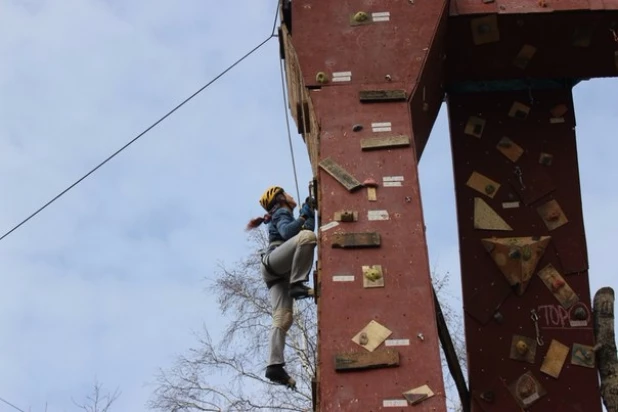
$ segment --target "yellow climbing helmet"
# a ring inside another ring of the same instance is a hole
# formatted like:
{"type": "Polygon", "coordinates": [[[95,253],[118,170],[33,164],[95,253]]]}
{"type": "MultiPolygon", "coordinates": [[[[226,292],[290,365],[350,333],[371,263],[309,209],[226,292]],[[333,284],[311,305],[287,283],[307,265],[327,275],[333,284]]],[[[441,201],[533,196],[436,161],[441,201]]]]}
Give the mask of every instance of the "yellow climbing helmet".
{"type": "Polygon", "coordinates": [[[284,189],[278,186],[271,186],[264,192],[260,198],[259,202],[262,207],[267,211],[271,209],[274,201],[279,194],[284,193],[284,189]]]}

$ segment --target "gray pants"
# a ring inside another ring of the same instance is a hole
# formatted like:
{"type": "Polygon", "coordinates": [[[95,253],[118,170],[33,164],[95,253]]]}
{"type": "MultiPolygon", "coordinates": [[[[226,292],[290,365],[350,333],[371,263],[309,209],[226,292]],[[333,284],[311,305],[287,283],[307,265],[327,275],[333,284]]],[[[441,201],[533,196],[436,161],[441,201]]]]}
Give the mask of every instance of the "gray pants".
{"type": "Polygon", "coordinates": [[[266,283],[277,282],[269,289],[273,321],[270,334],[270,352],[268,365],[284,364],[284,352],[286,335],[293,322],[293,299],[289,295],[289,287],[291,283],[302,282],[306,281],[312,268],[314,251],[317,241],[315,232],[304,230],[283,243],[267,255],[263,256],[263,261],[267,266],[263,264],[261,268],[262,275],[266,283]]]}

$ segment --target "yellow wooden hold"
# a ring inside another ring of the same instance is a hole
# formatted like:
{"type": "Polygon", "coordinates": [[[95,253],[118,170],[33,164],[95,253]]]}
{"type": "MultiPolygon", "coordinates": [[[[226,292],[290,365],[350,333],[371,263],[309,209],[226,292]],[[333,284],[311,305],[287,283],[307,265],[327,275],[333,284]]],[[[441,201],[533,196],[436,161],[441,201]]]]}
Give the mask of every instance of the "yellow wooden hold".
{"type": "Polygon", "coordinates": [[[591,368],[595,368],[595,355],[593,347],[576,343],[574,343],[572,350],[571,363],[575,365],[591,368]]]}
{"type": "Polygon", "coordinates": [[[358,11],[360,12],[355,13],[353,18],[355,22],[359,23],[368,21],[369,19],[369,14],[363,11],[358,11]]]}
{"type": "Polygon", "coordinates": [[[508,386],[509,390],[522,409],[527,409],[548,393],[547,392],[531,371],[530,371],[520,376],[508,386]]]}
{"type": "Polygon", "coordinates": [[[384,342],[392,333],[389,329],[380,324],[374,320],[372,320],[355,336],[352,339],[352,341],[364,348],[370,352],[372,352],[384,342]],[[363,338],[363,345],[361,342],[361,338],[363,338]]]}
{"type": "Polygon", "coordinates": [[[488,16],[471,19],[471,28],[473,36],[473,41],[475,45],[479,45],[496,42],[500,41],[500,34],[498,26],[498,19],[496,13],[488,16]]]}
{"type": "Polygon", "coordinates": [[[511,286],[518,286],[517,291],[517,295],[522,295],[525,291],[532,277],[541,258],[544,254],[551,238],[547,236],[541,237],[486,238],[481,240],[486,249],[511,286]]]}
{"type": "Polygon", "coordinates": [[[474,203],[474,229],[503,231],[509,231],[513,230],[511,226],[506,223],[503,218],[498,215],[499,214],[481,198],[475,196],[474,203]]]}
{"type": "Polygon", "coordinates": [[[318,72],[316,75],[316,81],[321,84],[327,83],[329,80],[329,79],[328,75],[324,72],[318,72]]]}
{"type": "Polygon", "coordinates": [[[565,362],[567,358],[570,348],[556,340],[552,340],[549,347],[540,369],[541,372],[553,377],[558,378],[565,362]]]}
{"type": "Polygon", "coordinates": [[[542,205],[537,208],[537,211],[543,220],[549,231],[554,230],[568,223],[568,220],[557,201],[556,200],[552,200],[542,205]]]}
{"type": "Polygon", "coordinates": [[[486,122],[484,119],[475,116],[471,116],[468,120],[464,129],[464,133],[468,135],[474,136],[478,138],[481,138],[486,122]]]}
{"type": "Polygon", "coordinates": [[[364,288],[372,288],[385,287],[383,270],[381,265],[374,265],[372,266],[362,266],[363,278],[363,284],[364,288]]]}
{"type": "Polygon", "coordinates": [[[532,364],[534,364],[536,355],[537,347],[537,343],[535,339],[527,336],[517,335],[513,335],[511,343],[510,353],[509,358],[515,360],[525,362],[532,364]]]}
{"type": "Polygon", "coordinates": [[[418,387],[402,393],[410,405],[415,405],[424,401],[434,396],[434,393],[427,384],[422,386],[418,387]]]}
{"type": "Polygon", "coordinates": [[[533,46],[529,45],[524,45],[514,60],[513,64],[521,69],[526,69],[531,60],[535,54],[537,49],[533,46]]]}
{"type": "Polygon", "coordinates": [[[539,271],[538,275],[539,277],[565,309],[569,309],[580,300],[578,297],[562,276],[551,263],[549,264],[539,271]]]}
{"type": "Polygon", "coordinates": [[[491,198],[495,198],[494,197],[502,185],[485,176],[475,171],[471,175],[466,184],[469,187],[491,198]]]}
{"type": "Polygon", "coordinates": [[[511,117],[514,118],[523,119],[527,118],[528,115],[530,111],[530,107],[522,103],[518,102],[514,102],[508,114],[510,118],[511,117]]]}
{"type": "Polygon", "coordinates": [[[517,162],[524,152],[524,149],[507,137],[503,137],[498,143],[496,147],[498,151],[499,151],[510,160],[515,163],[517,162]]]}

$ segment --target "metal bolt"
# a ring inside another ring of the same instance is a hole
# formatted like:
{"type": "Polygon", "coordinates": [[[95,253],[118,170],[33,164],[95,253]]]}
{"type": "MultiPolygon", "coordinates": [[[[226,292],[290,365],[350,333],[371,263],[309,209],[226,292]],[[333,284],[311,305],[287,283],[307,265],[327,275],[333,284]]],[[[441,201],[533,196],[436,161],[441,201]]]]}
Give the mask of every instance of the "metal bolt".
{"type": "Polygon", "coordinates": [[[424,341],[424,339],[425,339],[423,334],[422,333],[418,333],[417,335],[418,339],[421,339],[419,340],[424,341]]]}
{"type": "Polygon", "coordinates": [[[391,75],[390,74],[386,74],[385,77],[386,80],[391,81],[392,79],[391,75]]]}

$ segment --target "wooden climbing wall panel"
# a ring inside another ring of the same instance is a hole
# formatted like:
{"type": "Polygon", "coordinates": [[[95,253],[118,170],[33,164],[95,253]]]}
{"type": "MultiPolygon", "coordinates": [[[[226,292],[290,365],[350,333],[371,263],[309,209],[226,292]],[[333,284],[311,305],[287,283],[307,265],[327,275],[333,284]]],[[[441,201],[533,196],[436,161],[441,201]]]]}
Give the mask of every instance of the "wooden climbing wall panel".
{"type": "Polygon", "coordinates": [[[472,410],[480,412],[539,411],[565,411],[596,412],[601,410],[597,373],[591,348],[594,344],[588,275],[588,265],[581,205],[572,96],[570,89],[539,91],[489,92],[449,95],[448,102],[459,227],[462,281],[470,387],[473,398],[472,410]],[[469,134],[471,120],[484,126],[469,134]],[[475,185],[468,184],[475,173],[489,180],[475,180],[475,185]],[[539,318],[534,323],[532,310],[539,318]]]}
{"type": "Polygon", "coordinates": [[[316,411],[352,411],[409,410],[442,412],[446,410],[435,313],[419,187],[417,162],[441,105],[447,2],[438,0],[427,2],[377,2],[361,0],[337,1],[293,0],[292,5],[293,31],[284,41],[286,58],[297,62],[287,62],[289,86],[304,85],[294,99],[308,101],[316,126],[304,138],[310,148],[311,158],[318,182],[319,239],[317,280],[319,337],[316,411]]]}
{"type": "MultiPolygon", "coordinates": [[[[542,10],[554,11],[547,8],[520,11],[525,14],[512,14],[505,11],[495,12],[502,4],[460,0],[451,2],[452,7],[458,7],[459,13],[449,19],[447,82],[451,84],[476,82],[469,86],[481,90],[499,87],[504,90],[536,83],[553,83],[595,77],[618,76],[618,10],[587,10],[547,13],[542,10]],[[481,9],[488,10],[478,15],[481,9]]],[[[569,3],[562,0],[554,0],[548,3],[554,5],[569,3]]],[[[614,4],[618,9],[618,0],[614,4]]]]}

